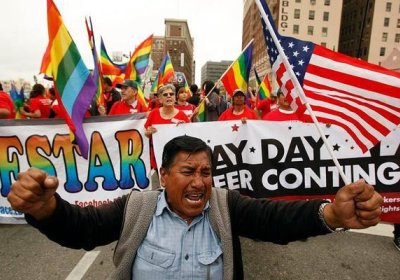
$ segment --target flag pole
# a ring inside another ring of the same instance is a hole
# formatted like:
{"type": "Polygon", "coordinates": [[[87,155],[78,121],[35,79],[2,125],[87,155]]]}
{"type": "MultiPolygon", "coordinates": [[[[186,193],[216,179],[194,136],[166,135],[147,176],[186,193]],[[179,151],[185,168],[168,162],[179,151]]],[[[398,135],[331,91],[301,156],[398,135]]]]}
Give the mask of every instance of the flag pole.
{"type": "Polygon", "coordinates": [[[273,28],[270,22],[268,17],[265,12],[260,1],[261,0],[256,0],[256,3],[268,29],[281,57],[285,67],[296,90],[309,113],[329,153],[334,163],[337,168],[342,179],[346,185],[350,184],[349,180],[344,173],[343,168],[338,161],[332,147],[328,141],[322,130],[321,126],[308,102],[304,92],[289,62],[273,28]]]}

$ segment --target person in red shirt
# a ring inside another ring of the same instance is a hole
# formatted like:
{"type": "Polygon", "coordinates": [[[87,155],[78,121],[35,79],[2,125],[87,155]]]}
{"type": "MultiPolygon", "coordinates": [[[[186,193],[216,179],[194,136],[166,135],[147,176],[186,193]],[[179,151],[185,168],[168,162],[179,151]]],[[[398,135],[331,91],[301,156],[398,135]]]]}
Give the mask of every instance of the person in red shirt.
{"type": "Polygon", "coordinates": [[[266,98],[257,101],[256,110],[261,120],[267,113],[268,113],[277,108],[277,98],[276,94],[272,94],[272,92],[270,98],[266,98]]]}
{"type": "Polygon", "coordinates": [[[298,117],[297,113],[294,112],[287,101],[284,95],[280,90],[277,95],[278,101],[278,108],[275,109],[270,112],[263,117],[263,120],[280,121],[299,121],[299,117],[298,117]]]}
{"type": "Polygon", "coordinates": [[[158,108],[162,106],[160,98],[158,98],[158,96],[157,92],[154,92],[150,93],[150,99],[148,109],[150,111],[156,108],[158,108]]]}
{"type": "Polygon", "coordinates": [[[161,87],[158,91],[158,95],[161,100],[163,106],[158,108],[153,109],[149,114],[146,123],[144,124],[145,130],[145,134],[150,140],[150,162],[152,169],[158,170],[157,169],[152,143],[152,134],[156,133],[156,128],[152,125],[159,124],[172,124],[187,123],[191,121],[189,119],[183,111],[178,110],[175,106],[175,86],[171,84],[168,84],[161,87]]]}
{"type": "Polygon", "coordinates": [[[35,118],[46,119],[50,117],[50,108],[51,100],[46,98],[45,95],[45,89],[43,85],[39,84],[35,84],[32,88],[30,95],[29,101],[28,104],[29,104],[26,108],[25,106],[20,108],[20,111],[23,116],[30,118],[35,118]]]}
{"type": "Polygon", "coordinates": [[[15,111],[15,107],[13,102],[10,96],[5,91],[4,93],[2,85],[0,82],[0,119],[15,119],[16,112],[15,111]]]}
{"type": "Polygon", "coordinates": [[[64,114],[60,106],[56,97],[56,95],[54,87],[50,87],[52,88],[49,88],[49,96],[51,101],[50,106],[51,107],[50,114],[50,118],[63,118],[64,116],[64,114]]]}
{"type": "Polygon", "coordinates": [[[117,84],[117,88],[121,88],[121,95],[122,99],[118,101],[113,104],[110,110],[109,115],[115,115],[130,114],[147,112],[146,108],[139,102],[137,98],[138,90],[138,86],[136,82],[132,80],[126,80],[121,84],[117,84]]]}
{"type": "Polygon", "coordinates": [[[243,124],[244,123],[249,119],[253,120],[258,119],[257,115],[254,110],[250,109],[246,104],[245,99],[245,95],[243,91],[239,89],[237,89],[233,92],[232,101],[232,107],[229,108],[223,112],[220,116],[218,120],[220,121],[233,120],[241,120],[243,124]]]}
{"type": "Polygon", "coordinates": [[[180,87],[176,95],[177,99],[175,107],[176,108],[184,112],[190,120],[193,115],[194,111],[196,108],[194,105],[187,102],[188,94],[185,90],[185,88],[184,87],[180,87]]]}

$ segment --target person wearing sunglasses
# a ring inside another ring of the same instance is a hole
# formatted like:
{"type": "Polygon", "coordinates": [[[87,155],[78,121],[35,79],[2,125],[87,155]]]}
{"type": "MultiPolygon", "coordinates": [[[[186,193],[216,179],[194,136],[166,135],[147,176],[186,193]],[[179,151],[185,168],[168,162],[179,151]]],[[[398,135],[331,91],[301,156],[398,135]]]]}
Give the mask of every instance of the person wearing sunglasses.
{"type": "MultiPolygon", "coordinates": [[[[150,140],[150,162],[151,168],[157,172],[157,165],[155,160],[152,139],[152,134],[158,130],[152,125],[159,124],[172,124],[189,123],[190,121],[184,112],[176,108],[175,109],[176,95],[176,87],[172,84],[167,84],[159,88],[158,92],[158,96],[163,107],[156,108],[152,110],[149,114],[146,122],[144,126],[145,128],[145,134],[150,140]]],[[[152,184],[159,184],[158,180],[154,181],[152,179],[152,184]]],[[[158,173],[157,176],[158,179],[158,173]]]]}

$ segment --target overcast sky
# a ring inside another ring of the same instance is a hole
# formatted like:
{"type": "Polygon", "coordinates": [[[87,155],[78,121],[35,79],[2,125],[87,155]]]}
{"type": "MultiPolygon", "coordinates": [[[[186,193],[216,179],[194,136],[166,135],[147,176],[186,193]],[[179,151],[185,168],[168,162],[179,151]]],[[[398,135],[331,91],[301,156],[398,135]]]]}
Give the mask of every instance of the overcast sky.
{"type": "MultiPolygon", "coordinates": [[[[100,44],[99,35],[103,37],[107,50],[110,55],[113,51],[132,52],[137,45],[151,34],[158,36],[164,35],[165,26],[164,19],[169,18],[187,19],[191,35],[194,39],[194,57],[196,61],[196,82],[200,83],[200,70],[206,61],[235,60],[241,51],[243,0],[94,0],[54,0],[66,25],[79,49],[87,66],[92,67],[92,59],[88,43],[84,20],[85,16],[91,16],[98,48],[100,44]]],[[[46,0],[1,0],[0,35],[0,80],[15,79],[21,77],[33,82],[33,75],[38,74],[42,57],[48,44],[46,0]]]]}

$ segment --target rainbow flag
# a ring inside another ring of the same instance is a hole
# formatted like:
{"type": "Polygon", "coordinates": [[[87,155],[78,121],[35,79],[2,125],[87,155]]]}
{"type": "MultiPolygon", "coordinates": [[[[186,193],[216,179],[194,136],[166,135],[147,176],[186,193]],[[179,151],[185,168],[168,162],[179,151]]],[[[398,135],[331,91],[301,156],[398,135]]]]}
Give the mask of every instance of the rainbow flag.
{"type": "Polygon", "coordinates": [[[240,89],[244,92],[247,92],[249,76],[251,68],[252,61],[253,45],[253,39],[245,48],[236,61],[235,60],[232,64],[222,76],[220,80],[221,80],[228,94],[232,95],[234,90],[240,89]]]}
{"type": "Polygon", "coordinates": [[[100,66],[100,62],[98,58],[97,51],[95,43],[93,28],[92,22],[90,16],[89,19],[89,23],[85,17],[86,30],[87,28],[89,44],[91,48],[93,57],[94,67],[92,74],[93,80],[95,81],[97,88],[96,95],[95,100],[96,98],[96,104],[98,105],[105,106],[105,103],[103,93],[103,82],[101,70],[100,66]]]}
{"type": "Polygon", "coordinates": [[[186,93],[190,96],[192,96],[192,93],[191,93],[189,85],[186,78],[185,77],[184,88],[186,93]]]}
{"type": "Polygon", "coordinates": [[[88,69],[84,63],[76,45],[70,35],[56,6],[52,0],[47,0],[47,14],[49,42],[45,53],[43,57],[40,72],[53,78],[56,95],[61,108],[64,112],[65,117],[70,130],[71,141],[78,144],[82,156],[87,160],[89,145],[82,124],[86,112],[96,91],[96,86],[88,69]]]}
{"type": "Polygon", "coordinates": [[[147,111],[148,109],[148,103],[145,97],[141,86],[139,84],[138,86],[138,90],[137,99],[140,104],[145,108],[146,108],[147,111]]]}
{"type": "Polygon", "coordinates": [[[24,89],[22,86],[21,88],[19,92],[18,92],[14,83],[11,83],[11,85],[10,96],[13,101],[15,107],[16,113],[15,119],[21,119],[22,117],[21,118],[20,108],[23,107],[25,98],[24,93],[24,89]]]}
{"type": "Polygon", "coordinates": [[[199,107],[198,116],[199,122],[204,122],[205,120],[205,102],[203,101],[201,101],[200,105],[199,103],[199,107]]]}
{"type": "Polygon", "coordinates": [[[174,78],[175,78],[175,74],[171,61],[169,54],[167,53],[164,57],[161,64],[159,69],[155,80],[152,85],[151,91],[153,92],[157,92],[160,87],[166,84],[171,83],[172,83],[174,78]]]}
{"type": "Polygon", "coordinates": [[[144,74],[149,63],[150,55],[152,48],[153,39],[153,35],[151,35],[143,41],[135,50],[131,56],[126,68],[125,73],[125,79],[137,81],[140,83],[140,75],[144,74]]]}
{"type": "Polygon", "coordinates": [[[258,87],[257,102],[262,100],[266,98],[270,98],[271,94],[271,86],[269,80],[268,75],[267,73],[262,81],[261,80],[259,76],[255,68],[254,69],[255,76],[257,83],[258,87]]]}
{"type": "Polygon", "coordinates": [[[100,68],[103,75],[119,76],[124,73],[127,66],[127,64],[117,64],[112,61],[109,56],[106,50],[106,48],[102,37],[101,36],[100,55],[100,68]]]}

